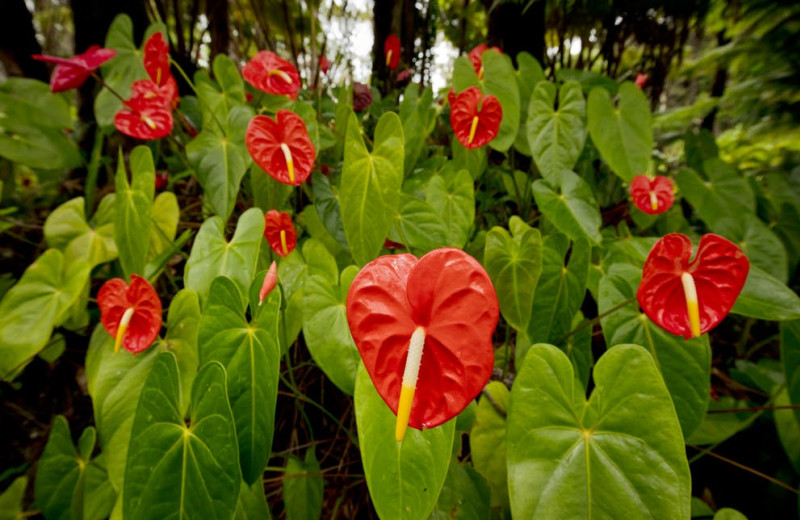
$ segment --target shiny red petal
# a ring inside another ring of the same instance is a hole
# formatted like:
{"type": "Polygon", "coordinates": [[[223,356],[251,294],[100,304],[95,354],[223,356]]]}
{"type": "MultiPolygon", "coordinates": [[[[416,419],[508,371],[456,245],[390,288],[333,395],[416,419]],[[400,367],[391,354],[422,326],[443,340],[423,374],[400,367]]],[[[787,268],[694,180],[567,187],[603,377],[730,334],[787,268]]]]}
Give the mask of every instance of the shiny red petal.
{"type": "Polygon", "coordinates": [[[249,123],[246,135],[246,145],[251,156],[258,165],[271,176],[280,182],[286,184],[299,185],[310,176],[316,156],[316,152],[308,134],[305,124],[301,117],[289,110],[278,110],[276,120],[264,115],[255,116],[249,123]],[[291,153],[294,169],[294,181],[290,177],[286,157],[281,147],[282,142],[287,145],[291,153]]]}
{"type": "Polygon", "coordinates": [[[695,259],[690,262],[692,251],[691,240],[683,234],[673,233],[665,236],[656,243],[648,256],[643,269],[643,277],[637,293],[639,304],[650,319],[669,332],[688,338],[692,337],[681,277],[683,272],[688,271],[694,279],[698,297],[701,334],[713,329],[728,314],[744,285],[749,269],[748,259],[738,246],[720,236],[708,233],[701,238],[695,259]]]}
{"type": "Polygon", "coordinates": [[[267,212],[264,217],[265,221],[265,226],[264,235],[273,251],[284,258],[295,249],[297,240],[296,231],[291,218],[290,214],[272,209],[267,212]],[[283,246],[280,235],[281,231],[285,231],[285,237],[287,248],[286,254],[283,250],[283,246]]]}
{"type": "Polygon", "coordinates": [[[32,55],[35,60],[58,64],[52,73],[50,84],[52,92],[56,93],[80,87],[93,72],[104,63],[116,55],[116,51],[93,45],[83,53],[70,58],[62,58],[44,55],[32,55]]]}
{"type": "Polygon", "coordinates": [[[393,70],[394,70],[399,66],[401,51],[400,41],[396,35],[390,34],[386,39],[384,45],[384,57],[388,59],[388,67],[393,70]],[[391,56],[388,55],[391,50],[391,56]]]}
{"type": "Polygon", "coordinates": [[[152,81],[160,86],[164,86],[171,77],[169,61],[169,48],[168,43],[164,40],[161,32],[157,32],[149,37],[144,47],[144,65],[147,72],[152,81]]]}
{"type": "Polygon", "coordinates": [[[672,182],[668,177],[662,176],[657,176],[652,180],[648,177],[644,175],[637,175],[632,181],[630,187],[631,196],[634,203],[640,210],[650,215],[662,213],[670,209],[674,202],[674,186],[672,182]],[[650,192],[654,192],[658,205],[657,209],[653,211],[650,192]]]}
{"type": "Polygon", "coordinates": [[[256,88],[267,93],[279,95],[288,95],[292,100],[296,99],[301,83],[299,75],[294,65],[270,51],[259,51],[245,66],[243,70],[243,76],[246,81],[256,88]],[[289,81],[284,78],[288,77],[289,81]]]}
{"type": "Polygon", "coordinates": [[[108,281],[103,285],[98,293],[97,299],[101,314],[101,322],[104,328],[112,337],[116,337],[119,323],[123,315],[128,308],[133,308],[134,311],[123,340],[122,347],[134,353],[142,352],[147,349],[157,337],[161,327],[162,304],[157,294],[147,280],[133,273],[130,285],[126,285],[122,279],[113,279],[108,281]]]}
{"type": "Polygon", "coordinates": [[[121,133],[138,139],[149,140],[162,138],[170,134],[173,124],[172,112],[165,106],[162,98],[148,100],[140,96],[132,99],[124,104],[127,106],[115,114],[114,125],[121,133]]]}
{"type": "Polygon", "coordinates": [[[451,108],[450,120],[453,130],[460,143],[467,148],[471,149],[478,148],[487,144],[497,136],[502,118],[502,108],[496,97],[490,95],[484,96],[478,87],[469,87],[457,95],[449,97],[451,108]],[[472,143],[469,138],[473,122],[474,116],[478,116],[478,122],[472,143]]]}
{"type": "Polygon", "coordinates": [[[492,337],[499,315],[496,293],[483,267],[472,257],[460,250],[445,248],[432,251],[419,259],[407,254],[380,257],[367,265],[354,280],[347,297],[347,314],[351,332],[376,389],[390,408],[396,413],[410,338],[416,327],[423,326],[426,331],[425,345],[409,424],[418,429],[435,427],[457,415],[479,393],[490,377],[493,364],[492,337]]]}

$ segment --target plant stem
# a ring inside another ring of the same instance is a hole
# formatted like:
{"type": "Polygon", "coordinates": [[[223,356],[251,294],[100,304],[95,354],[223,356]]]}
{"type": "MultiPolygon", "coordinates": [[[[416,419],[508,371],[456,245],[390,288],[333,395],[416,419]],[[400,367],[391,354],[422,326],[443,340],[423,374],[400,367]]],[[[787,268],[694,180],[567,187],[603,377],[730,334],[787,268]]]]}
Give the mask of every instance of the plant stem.
{"type": "Polygon", "coordinates": [[[117,91],[105,82],[100,75],[93,71],[92,75],[100,84],[104,88],[105,88],[112,94],[116,97],[123,103],[126,101],[117,91]]]}
{"type": "Polygon", "coordinates": [[[638,299],[634,296],[616,305],[604,312],[600,314],[591,320],[583,322],[565,335],[556,342],[556,345],[560,345],[568,338],[584,329],[597,323],[603,318],[624,307],[636,301],[638,299]]]}
{"type": "Polygon", "coordinates": [[[755,469],[718,454],[710,451],[705,451],[698,447],[689,445],[694,449],[698,450],[713,457],[760,477],[778,486],[787,490],[796,495],[799,494],[797,490],[784,482],[777,479],[755,469]]]}

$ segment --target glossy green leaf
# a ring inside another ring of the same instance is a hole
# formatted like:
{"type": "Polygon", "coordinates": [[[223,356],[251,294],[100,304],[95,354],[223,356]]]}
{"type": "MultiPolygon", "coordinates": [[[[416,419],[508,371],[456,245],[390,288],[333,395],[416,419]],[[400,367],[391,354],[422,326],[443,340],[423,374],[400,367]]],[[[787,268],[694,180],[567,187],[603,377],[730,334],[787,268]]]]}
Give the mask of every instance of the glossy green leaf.
{"type": "Polygon", "coordinates": [[[716,513],[713,518],[713,520],[747,520],[747,517],[738,511],[734,509],[730,508],[720,508],[716,513]]]}
{"type": "Polygon", "coordinates": [[[475,469],[487,479],[491,492],[490,504],[492,508],[501,508],[508,511],[509,503],[507,487],[506,452],[506,419],[509,402],[509,389],[500,381],[490,381],[486,386],[480,398],[476,412],[476,420],[470,434],[470,446],[472,459],[475,469]]]}
{"type": "Polygon", "coordinates": [[[291,455],[288,460],[283,480],[283,498],[285,506],[287,520],[316,520],[321,519],[324,483],[321,470],[313,449],[311,448],[306,452],[305,461],[291,455]]]}
{"type": "Polygon", "coordinates": [[[83,261],[66,261],[59,250],[49,249],[26,269],[19,281],[4,296],[0,304],[0,379],[7,381],[14,378],[31,359],[47,345],[54,327],[61,325],[67,317],[71,306],[77,300],[89,277],[90,267],[83,261]]]}
{"type": "MultiPolygon", "coordinates": [[[[236,427],[242,476],[249,485],[261,477],[268,460],[271,449],[280,362],[280,350],[276,336],[271,335],[256,322],[250,323],[242,306],[243,296],[233,281],[222,276],[213,281],[199,326],[198,350],[201,367],[215,360],[224,366],[228,375],[228,396],[236,427]]],[[[280,302],[280,291],[274,291],[269,295],[270,300],[280,302]]],[[[251,308],[251,313],[255,313],[257,308],[251,308]]]]}
{"type": "MultiPolygon", "coordinates": [[[[505,229],[495,226],[487,233],[484,254],[484,264],[498,294],[500,309],[505,320],[519,331],[526,331],[530,320],[532,303],[536,286],[542,271],[542,241],[540,232],[524,223],[519,217],[514,216],[510,218],[520,227],[520,232],[515,233],[513,237],[505,229]]],[[[510,224],[510,228],[514,231],[514,226],[510,224]]]]}
{"type": "Polygon", "coordinates": [[[202,225],[195,239],[185,270],[185,286],[198,292],[202,303],[207,298],[212,281],[218,276],[225,276],[234,281],[241,293],[246,294],[249,289],[255,270],[264,230],[264,216],[259,208],[250,208],[239,217],[233,237],[229,242],[225,238],[225,225],[223,219],[218,216],[207,219],[202,225]]]}
{"type": "Polygon", "coordinates": [[[542,272],[536,287],[528,332],[528,336],[533,343],[556,342],[569,332],[573,318],[584,300],[590,261],[591,248],[586,240],[575,241],[568,263],[564,263],[567,251],[567,240],[562,236],[545,241],[542,251],[542,272]]]}
{"type": "Polygon", "coordinates": [[[230,519],[235,513],[241,477],[239,469],[235,429],[226,391],[226,372],[220,364],[213,362],[205,366],[198,374],[192,389],[190,422],[187,426],[178,410],[180,387],[176,360],[172,354],[164,353],[158,355],[142,391],[136,411],[126,467],[123,500],[123,512],[126,519],[162,519],[167,517],[188,518],[230,519]]]}
{"type": "Polygon", "coordinates": [[[23,476],[15,479],[0,495],[0,520],[19,520],[22,518],[21,514],[23,511],[23,502],[28,482],[27,476],[23,476]]]}
{"type": "Polygon", "coordinates": [[[453,139],[451,145],[453,161],[456,171],[467,169],[470,175],[473,180],[477,180],[486,169],[488,161],[488,155],[486,147],[482,147],[473,149],[466,149],[457,139],[453,139]]]}
{"type": "Polygon", "coordinates": [[[253,196],[254,205],[262,209],[265,213],[271,209],[279,208],[283,208],[287,200],[293,192],[294,186],[281,183],[274,179],[270,176],[254,162],[252,162],[249,171],[250,184],[253,196]]]}
{"type": "Polygon", "coordinates": [[[469,236],[469,231],[474,224],[475,212],[475,196],[472,178],[467,170],[456,170],[454,166],[449,164],[430,179],[426,191],[426,201],[437,212],[447,231],[447,246],[461,248],[465,245],[469,236]]]}
{"type": "Polygon", "coordinates": [[[239,496],[234,520],[271,520],[271,515],[266,502],[264,491],[263,482],[259,481],[252,486],[247,486],[245,482],[240,485],[239,496]]]}
{"type": "MultiPolygon", "coordinates": [[[[61,130],[73,128],[74,123],[70,104],[65,96],[52,93],[49,84],[36,79],[12,76],[7,78],[0,87],[0,109],[4,114],[6,106],[13,105],[19,109],[20,113],[24,114],[24,123],[35,122],[39,125],[61,130]]],[[[5,126],[5,121],[0,126],[5,126]]],[[[0,121],[4,120],[0,116],[0,121]]]]}
{"type": "Polygon", "coordinates": [[[315,361],[332,382],[346,394],[353,395],[356,375],[360,360],[360,356],[350,333],[345,308],[345,303],[350,284],[358,271],[357,267],[349,266],[341,273],[341,280],[335,285],[319,275],[308,275],[305,280],[303,296],[303,334],[309,351],[315,361]]]}
{"type": "Polygon", "coordinates": [[[455,459],[451,461],[448,473],[437,503],[431,515],[431,520],[485,520],[489,518],[490,510],[490,489],[485,479],[468,464],[459,464],[455,459]]]}
{"type": "MultiPolygon", "coordinates": [[[[789,400],[794,404],[800,404],[800,320],[782,322],[780,325],[780,352],[789,400]]],[[[800,409],[794,411],[797,421],[800,422],[800,409]]]]}
{"type": "Polygon", "coordinates": [[[517,518],[591,518],[662,519],[689,518],[690,512],[691,482],[680,426],[668,392],[650,355],[641,347],[634,345],[619,345],[608,350],[600,359],[594,369],[595,388],[589,400],[585,400],[583,388],[577,384],[571,364],[563,352],[552,346],[540,345],[530,350],[512,388],[508,419],[507,448],[509,491],[513,516],[517,518]]]}
{"type": "MultiPolygon", "coordinates": [[[[48,215],[43,228],[45,238],[49,246],[60,250],[65,253],[67,258],[84,261],[92,267],[111,261],[117,257],[117,248],[114,239],[114,228],[113,211],[111,211],[111,218],[96,222],[94,227],[87,222],[84,211],[84,197],[76,197],[59,206],[48,215]]],[[[113,205],[115,198],[113,194],[105,197],[101,203],[101,207],[109,202],[113,205]]]]}
{"type": "Polygon", "coordinates": [[[370,154],[363,141],[355,115],[351,114],[347,127],[346,142],[340,192],[340,202],[344,229],[353,259],[362,266],[377,256],[391,227],[403,179],[404,141],[402,123],[395,113],[385,113],[379,121],[375,131],[374,148],[370,154]]]}
{"type": "MultiPolygon", "coordinates": [[[[686,340],[663,330],[642,313],[635,301],[610,313],[601,320],[604,336],[608,345],[623,343],[634,343],[644,346],[653,357],[672,398],[685,437],[689,437],[700,424],[705,413],[710,393],[711,352],[708,335],[686,340]]],[[[602,314],[635,297],[641,278],[641,270],[628,264],[618,264],[612,266],[608,273],[600,282],[599,290],[598,313],[602,314]]]]}
{"type": "Polygon", "coordinates": [[[580,85],[575,82],[567,82],[562,85],[558,94],[557,108],[554,107],[556,103],[556,85],[546,81],[540,81],[535,87],[528,106],[526,132],[532,155],[537,167],[544,178],[557,180],[562,170],[571,170],[575,165],[584,145],[587,133],[586,122],[586,105],[580,85]]]}
{"type": "Polygon", "coordinates": [[[482,56],[482,62],[484,69],[484,76],[482,82],[485,94],[495,96],[500,103],[503,111],[500,127],[497,136],[488,144],[492,149],[504,152],[508,150],[516,139],[520,124],[520,95],[516,80],[516,72],[513,67],[509,55],[501,54],[494,50],[490,49],[485,51],[482,56]]]}
{"type": "Polygon", "coordinates": [[[127,278],[132,274],[144,275],[149,242],[149,235],[152,223],[151,215],[154,191],[155,171],[150,150],[145,146],[139,146],[133,150],[130,156],[131,181],[129,183],[124,161],[120,152],[115,181],[116,186],[114,236],[119,255],[119,260],[127,278]]]}
{"type": "Polygon", "coordinates": [[[148,253],[147,260],[152,260],[165,251],[171,246],[175,237],[180,217],[180,210],[177,199],[174,193],[170,192],[161,192],[155,199],[151,210],[152,224],[150,231],[148,253]]]}
{"type": "Polygon", "coordinates": [[[400,201],[389,236],[390,240],[406,245],[422,254],[437,248],[442,247],[447,243],[447,229],[434,208],[426,202],[406,194],[400,194],[400,201]]]}
{"type": "Polygon", "coordinates": [[[573,240],[583,237],[595,244],[600,244],[602,237],[599,230],[602,220],[597,203],[590,187],[585,180],[570,170],[561,170],[552,175],[550,180],[541,179],[534,182],[532,190],[535,201],[541,211],[555,226],[559,230],[573,240]]]}
{"type": "Polygon", "coordinates": [[[338,188],[332,185],[329,178],[320,174],[312,174],[312,189],[314,202],[313,206],[320,220],[328,232],[342,248],[348,248],[344,231],[340,206],[338,188]]]}
{"type": "Polygon", "coordinates": [[[420,431],[409,427],[402,444],[395,440],[395,429],[396,417],[376,391],[365,368],[361,363],[357,376],[354,399],[360,452],[371,499],[380,518],[407,519],[426,519],[435,506],[447,473],[453,441],[456,421],[452,420],[436,428],[420,431]]]}
{"type": "Polygon", "coordinates": [[[708,404],[708,410],[700,424],[690,436],[686,437],[686,443],[690,445],[705,445],[721,443],[737,433],[749,425],[754,412],[724,413],[713,413],[718,410],[746,409],[752,404],[746,400],[738,400],[728,396],[720,396],[718,400],[709,399],[708,404]]]}
{"type": "Polygon", "coordinates": [[[756,266],[751,265],[745,284],[731,311],[733,313],[749,317],[771,321],[780,321],[800,319],[800,298],[797,294],[784,284],[756,266]]]}
{"type": "Polygon", "coordinates": [[[522,52],[517,55],[516,60],[518,67],[516,75],[516,80],[520,95],[520,113],[523,117],[520,118],[520,128],[514,144],[515,149],[526,156],[531,156],[532,153],[530,147],[527,134],[527,116],[529,108],[529,101],[537,84],[546,78],[539,62],[526,52],[522,52]]]}
{"type": "Polygon", "coordinates": [[[211,130],[219,134],[235,132],[245,132],[247,123],[243,128],[234,127],[234,120],[229,118],[234,108],[239,107],[245,104],[244,84],[236,65],[230,58],[223,54],[217,54],[212,64],[215,81],[211,80],[205,72],[199,72],[195,77],[195,83],[202,113],[203,125],[204,130],[211,130]]]}
{"type": "Polygon", "coordinates": [[[717,220],[711,230],[721,235],[738,245],[743,251],[747,257],[751,266],[759,267],[778,280],[784,283],[788,282],[788,260],[786,250],[783,244],[776,234],[753,213],[739,213],[734,217],[717,220]]]}
{"type": "Polygon", "coordinates": [[[562,344],[557,345],[568,357],[572,363],[577,377],[583,388],[588,388],[591,371],[594,361],[592,350],[592,326],[586,326],[586,321],[582,312],[578,311],[574,317],[571,325],[570,336],[566,338],[562,344]]]}
{"type": "Polygon", "coordinates": [[[703,179],[696,171],[688,168],[683,168],[678,171],[676,179],[682,195],[692,206],[697,214],[709,227],[714,228],[719,219],[732,218],[743,213],[752,213],[755,209],[755,199],[751,188],[745,179],[738,174],[733,168],[718,158],[710,158],[703,163],[708,180],[703,179]]]}
{"type": "Polygon", "coordinates": [[[653,146],[652,120],[649,103],[644,93],[631,82],[625,82],[619,87],[617,108],[615,107],[610,94],[605,88],[599,87],[593,88],[588,97],[587,110],[589,131],[593,142],[603,159],[615,174],[629,182],[637,175],[646,173],[653,146]]]}

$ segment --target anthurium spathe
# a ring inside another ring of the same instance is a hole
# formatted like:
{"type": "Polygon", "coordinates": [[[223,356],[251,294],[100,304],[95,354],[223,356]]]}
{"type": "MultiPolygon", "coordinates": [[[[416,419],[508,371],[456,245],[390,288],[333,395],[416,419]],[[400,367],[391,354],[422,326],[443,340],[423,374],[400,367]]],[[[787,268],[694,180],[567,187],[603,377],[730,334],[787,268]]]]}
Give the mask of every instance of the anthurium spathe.
{"type": "Polygon", "coordinates": [[[316,151],[310,138],[305,124],[301,117],[291,111],[282,109],[277,112],[275,119],[260,114],[250,121],[246,134],[246,143],[248,151],[255,162],[267,173],[281,183],[293,185],[299,185],[310,175],[316,156],[316,151]]]}
{"type": "Polygon", "coordinates": [[[116,55],[116,50],[102,48],[94,44],[83,53],[76,55],[71,58],[63,58],[45,55],[32,55],[35,60],[57,64],[52,74],[50,84],[51,92],[56,93],[80,87],[96,69],[116,55]]]}
{"type": "Polygon", "coordinates": [[[502,53],[501,49],[497,47],[489,47],[485,44],[480,44],[472,49],[467,56],[474,68],[479,80],[482,80],[484,75],[484,69],[482,61],[482,56],[485,51],[490,49],[502,53]]]}
{"type": "Polygon", "coordinates": [[[401,48],[399,39],[396,35],[390,34],[386,39],[384,43],[384,51],[386,63],[386,66],[393,70],[397,69],[400,61],[401,48]]]}
{"type": "Polygon", "coordinates": [[[101,322],[104,328],[111,336],[115,337],[115,353],[122,347],[135,354],[146,350],[156,338],[161,327],[162,306],[158,295],[147,280],[133,273],[130,285],[126,284],[124,280],[117,278],[109,280],[102,286],[96,297],[101,314],[101,322]]]}
{"type": "Polygon", "coordinates": [[[442,248],[430,252],[419,259],[409,254],[382,256],[367,264],[354,279],[347,296],[346,309],[351,333],[375,388],[397,417],[395,436],[399,442],[403,439],[407,425],[419,429],[437,427],[460,413],[481,390],[491,375],[493,364],[492,336],[498,319],[499,307],[495,290],[485,270],[475,259],[458,249],[442,248]]]}
{"type": "Polygon", "coordinates": [[[169,47],[161,32],[156,32],[147,39],[144,48],[144,66],[150,78],[159,88],[162,94],[171,106],[177,106],[178,98],[178,93],[177,84],[170,71],[169,58],[169,47]]]}
{"type": "Polygon", "coordinates": [[[730,311],[743,287],[749,270],[749,261],[739,247],[721,236],[706,233],[700,240],[696,255],[692,261],[692,243],[688,237],[679,233],[672,233],[663,237],[653,246],[644,265],[642,281],[637,292],[637,300],[648,317],[661,327],[673,334],[682,335],[686,338],[697,337],[715,327],[730,311]]]}
{"type": "Polygon", "coordinates": [[[173,117],[166,98],[164,94],[155,83],[149,80],[141,80],[134,83],[132,87],[132,98],[123,102],[125,108],[121,109],[115,116],[114,125],[123,134],[140,139],[149,140],[163,138],[170,134],[173,126],[173,117]]]}
{"type": "Polygon", "coordinates": [[[268,211],[264,216],[265,224],[264,235],[273,251],[284,258],[296,248],[296,232],[291,217],[288,213],[278,211],[273,209],[268,211]]]}
{"type": "Polygon", "coordinates": [[[470,87],[456,95],[452,89],[448,95],[448,100],[451,106],[450,120],[454,132],[460,143],[468,149],[478,148],[485,145],[494,139],[498,134],[503,115],[500,103],[496,97],[491,95],[483,95],[479,87],[470,87]]]}
{"type": "Polygon", "coordinates": [[[242,72],[244,79],[254,87],[266,93],[278,95],[287,95],[290,99],[295,100],[301,85],[300,77],[294,65],[270,51],[260,51],[246,64],[242,72]]]}
{"type": "Polygon", "coordinates": [[[630,191],[633,202],[641,211],[651,215],[663,213],[668,210],[674,204],[674,186],[672,182],[668,177],[662,176],[656,176],[653,178],[643,175],[638,175],[632,181],[630,187],[630,191]]]}

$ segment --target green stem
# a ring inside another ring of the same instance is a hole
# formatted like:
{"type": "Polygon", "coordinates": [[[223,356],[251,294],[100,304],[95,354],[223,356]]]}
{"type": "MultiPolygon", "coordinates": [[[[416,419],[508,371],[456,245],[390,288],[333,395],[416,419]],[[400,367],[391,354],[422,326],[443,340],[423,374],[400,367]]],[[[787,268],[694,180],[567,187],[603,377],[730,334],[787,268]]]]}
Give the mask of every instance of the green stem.
{"type": "Polygon", "coordinates": [[[590,326],[593,326],[602,319],[622,308],[636,301],[638,299],[634,296],[614,306],[591,320],[582,323],[558,340],[555,344],[560,345],[567,339],[573,335],[590,326]]]}

